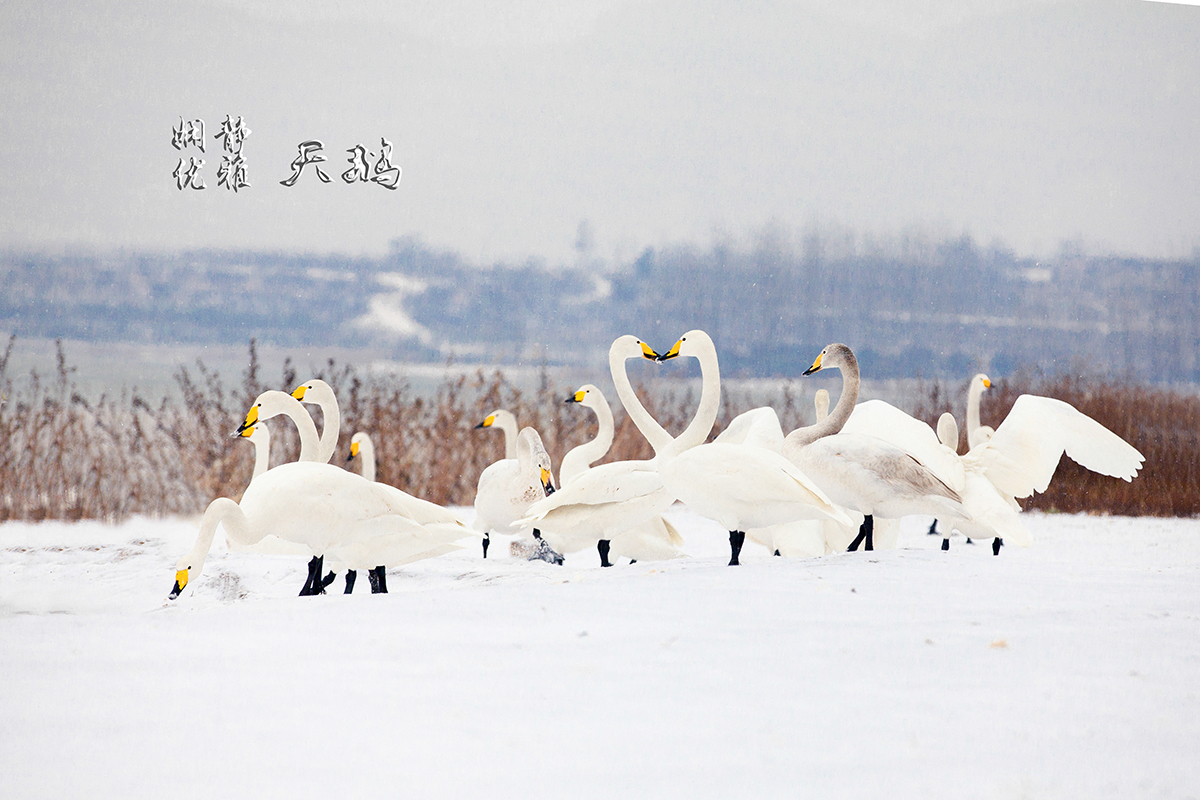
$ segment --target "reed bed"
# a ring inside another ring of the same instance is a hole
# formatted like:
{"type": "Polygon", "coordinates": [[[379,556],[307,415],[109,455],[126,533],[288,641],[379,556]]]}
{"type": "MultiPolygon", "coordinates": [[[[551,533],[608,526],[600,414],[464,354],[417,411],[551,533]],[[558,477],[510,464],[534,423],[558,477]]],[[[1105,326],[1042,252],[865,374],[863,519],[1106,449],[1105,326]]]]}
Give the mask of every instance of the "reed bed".
{"type": "MultiPolygon", "coordinates": [[[[0,358],[0,519],[93,519],[120,521],[131,515],[197,514],[216,496],[239,498],[251,475],[254,448],[231,434],[259,393],[268,388],[290,389],[314,376],[329,381],[341,403],[342,423],[335,463],[343,467],[353,432],[368,431],[376,444],[378,479],[438,504],[471,504],[480,471],[504,454],[501,433],[475,427],[492,409],[508,408],[521,424],[537,428],[556,465],[566,451],[595,434],[593,414],[563,401],[576,386],[556,385],[546,368],[535,391],[523,391],[496,370],[446,378],[433,396],[418,395],[403,378],[365,378],[352,366],[330,362],[315,375],[297,376],[294,366],[286,361],[278,380],[264,380],[252,342],[247,367],[234,385],[200,363],[180,368],[175,375],[179,398],[150,401],[131,391],[90,401],[79,394],[61,345],[50,377],[32,373],[17,392],[7,367],[15,339],[0,358]]],[[[1026,376],[1000,380],[985,394],[981,412],[984,424],[998,426],[1019,394],[1032,393],[1063,399],[1126,439],[1146,456],[1146,465],[1132,484],[1091,473],[1064,458],[1048,491],[1023,502],[1024,508],[1132,515],[1193,516],[1200,512],[1200,398],[1164,389],[1068,376],[1026,376]]],[[[691,390],[637,386],[645,406],[669,430],[680,431],[691,417],[697,399],[691,390]]],[[[961,424],[965,403],[965,382],[924,384],[913,414],[933,424],[943,411],[952,411],[961,424]]],[[[649,458],[653,452],[620,408],[615,408],[616,434],[607,460],[649,458]]],[[[787,431],[808,422],[790,386],[783,385],[772,401],[787,431]]],[[[290,424],[272,424],[272,464],[297,457],[298,437],[290,424]]],[[[749,398],[726,392],[715,432],[752,405],[749,398]]],[[[309,405],[321,426],[319,409],[309,405]]]]}

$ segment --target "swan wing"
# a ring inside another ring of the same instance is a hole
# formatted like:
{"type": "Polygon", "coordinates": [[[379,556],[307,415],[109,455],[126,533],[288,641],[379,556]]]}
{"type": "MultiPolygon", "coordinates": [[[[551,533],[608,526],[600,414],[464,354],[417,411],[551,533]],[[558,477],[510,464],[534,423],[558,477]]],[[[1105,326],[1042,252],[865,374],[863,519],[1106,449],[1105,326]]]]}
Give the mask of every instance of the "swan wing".
{"type": "Polygon", "coordinates": [[[1129,481],[1136,475],[1144,462],[1144,457],[1134,448],[1110,430],[1065,402],[1040,396],[1021,395],[1008,415],[990,439],[976,448],[970,455],[978,457],[989,480],[1002,492],[1013,497],[1026,497],[1046,490],[1063,454],[1091,471],[1129,481]]]}
{"type": "Polygon", "coordinates": [[[532,523],[543,518],[553,510],[571,506],[598,506],[632,501],[663,489],[663,482],[657,471],[645,467],[650,462],[613,462],[592,468],[578,476],[561,489],[529,506],[523,523],[532,523]]]}
{"type": "Polygon", "coordinates": [[[776,452],[781,452],[784,435],[777,413],[770,407],[759,407],[740,414],[732,420],[726,428],[715,438],[715,442],[756,446],[776,452]]]}
{"type": "Polygon", "coordinates": [[[964,467],[958,455],[942,444],[930,426],[882,400],[870,400],[857,405],[842,430],[843,434],[864,434],[889,443],[908,454],[935,473],[939,478],[956,491],[961,491],[965,481],[964,467]]]}

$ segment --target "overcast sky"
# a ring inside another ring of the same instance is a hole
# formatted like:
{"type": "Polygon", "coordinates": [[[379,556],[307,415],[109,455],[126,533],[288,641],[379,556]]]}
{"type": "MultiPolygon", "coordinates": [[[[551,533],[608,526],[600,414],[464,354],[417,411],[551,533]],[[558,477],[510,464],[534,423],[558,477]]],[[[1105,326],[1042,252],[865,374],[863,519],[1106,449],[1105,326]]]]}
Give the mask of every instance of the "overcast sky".
{"type": "Polygon", "coordinates": [[[1080,239],[1098,251],[1184,257],[1200,246],[1200,7],[1136,1],[1094,3],[848,0],[762,3],[523,0],[515,3],[270,0],[239,2],[148,0],[111,4],[38,0],[0,6],[0,76],[5,94],[0,126],[5,156],[0,189],[0,246],[237,247],[380,254],[395,237],[410,235],[482,262],[538,256],[553,263],[573,261],[581,221],[587,221],[596,258],[630,258],[646,246],[747,237],[769,225],[796,230],[814,222],[885,234],[913,227],[1005,243],[1024,255],[1052,254],[1063,240],[1080,239]],[[242,115],[251,132],[242,145],[250,187],[235,193],[217,186],[222,144],[213,138],[226,115],[242,115]],[[398,190],[341,180],[354,144],[378,152],[381,136],[393,142],[392,162],[404,170],[398,190]],[[292,188],[282,186],[302,140],[323,141],[329,185],[308,168],[292,188]],[[206,153],[175,150],[170,137],[180,118],[206,122],[206,153]],[[180,157],[204,157],[205,191],[178,190],[172,174],[180,157]]]}

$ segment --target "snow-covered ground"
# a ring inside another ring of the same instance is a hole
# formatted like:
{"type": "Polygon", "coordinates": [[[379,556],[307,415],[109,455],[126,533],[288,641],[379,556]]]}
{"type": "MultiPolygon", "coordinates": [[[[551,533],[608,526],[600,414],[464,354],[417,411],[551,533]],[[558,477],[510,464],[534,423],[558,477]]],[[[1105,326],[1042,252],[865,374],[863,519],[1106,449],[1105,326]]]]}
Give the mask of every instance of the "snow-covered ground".
{"type": "Polygon", "coordinates": [[[678,507],[671,512],[694,558],[600,569],[594,552],[569,557],[566,567],[461,552],[389,572],[390,595],[370,596],[365,574],[352,596],[296,597],[305,575],[304,558],[228,552],[219,539],[200,579],[176,603],[163,607],[178,557],[190,548],[196,531],[189,521],[138,520],[116,527],[90,523],[0,526],[0,798],[437,797],[661,797],[1200,798],[1200,521],[1030,514],[1036,546],[992,551],[957,539],[948,554],[923,532],[928,520],[906,519],[898,550],[786,561],[747,541],[741,568],[727,568],[727,539],[716,526],[678,507]]]}

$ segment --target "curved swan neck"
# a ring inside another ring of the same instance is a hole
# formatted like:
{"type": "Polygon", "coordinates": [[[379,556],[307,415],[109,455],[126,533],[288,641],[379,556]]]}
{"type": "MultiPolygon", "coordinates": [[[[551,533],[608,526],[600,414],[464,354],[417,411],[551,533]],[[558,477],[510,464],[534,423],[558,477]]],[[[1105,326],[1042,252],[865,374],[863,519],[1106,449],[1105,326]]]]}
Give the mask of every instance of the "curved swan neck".
{"type": "Polygon", "coordinates": [[[270,437],[268,428],[263,425],[255,427],[254,432],[250,439],[255,449],[255,463],[251,480],[257,478],[269,468],[270,446],[270,437]]]}
{"type": "MultiPolygon", "coordinates": [[[[311,416],[304,408],[300,401],[285,392],[272,390],[260,395],[257,401],[260,419],[265,420],[282,414],[288,416],[297,427],[301,446],[298,461],[320,461],[320,444],[315,424],[311,416]]],[[[327,457],[322,463],[329,462],[327,457]]]]}
{"type": "Polygon", "coordinates": [[[645,410],[637,396],[627,376],[625,360],[633,355],[626,356],[620,348],[621,339],[618,339],[610,349],[609,358],[610,371],[617,394],[628,416],[657,454],[674,440],[672,436],[645,410]]]}
{"type": "Polygon", "coordinates": [[[841,372],[843,381],[842,392],[836,405],[828,416],[811,426],[797,429],[785,437],[785,446],[790,448],[805,445],[824,437],[840,432],[850,417],[857,402],[860,385],[860,375],[857,361],[852,352],[846,347],[842,358],[835,364],[841,372]]]}
{"type": "Polygon", "coordinates": [[[316,404],[322,409],[323,422],[318,444],[317,460],[323,463],[329,463],[336,451],[340,430],[340,409],[336,400],[331,394],[329,399],[322,400],[316,404]]]}
{"type": "Polygon", "coordinates": [[[694,356],[700,361],[702,380],[702,389],[700,401],[695,416],[684,431],[667,448],[666,456],[670,457],[702,444],[706,441],[716,420],[720,404],[720,377],[718,360],[714,346],[707,339],[694,356]]]}
{"type": "Polygon", "coordinates": [[[240,543],[250,543],[249,525],[239,505],[229,498],[217,498],[210,503],[204,514],[196,542],[192,550],[178,561],[177,568],[190,570],[189,581],[198,577],[212,545],[218,525],[223,524],[225,528],[227,537],[240,543]]]}
{"type": "Polygon", "coordinates": [[[593,410],[597,417],[598,429],[595,438],[570,450],[562,459],[559,470],[559,482],[564,485],[574,477],[588,469],[590,465],[604,456],[610,448],[613,441],[615,429],[614,418],[610,407],[606,399],[598,389],[592,389],[596,398],[584,405],[593,410]]]}
{"type": "Polygon", "coordinates": [[[518,459],[517,449],[518,429],[516,418],[512,413],[504,410],[493,411],[495,419],[492,426],[499,428],[503,433],[505,445],[505,459],[518,459]]]}
{"type": "Polygon", "coordinates": [[[357,443],[358,449],[357,457],[361,460],[361,476],[372,483],[376,480],[376,458],[372,439],[365,432],[358,432],[352,438],[352,446],[357,443]]]}

